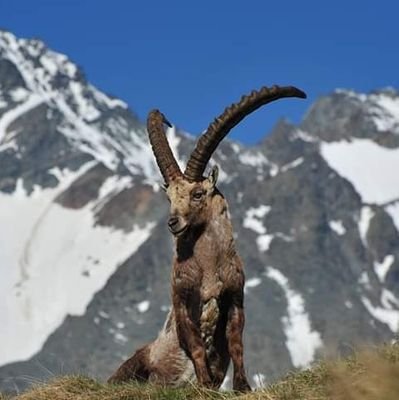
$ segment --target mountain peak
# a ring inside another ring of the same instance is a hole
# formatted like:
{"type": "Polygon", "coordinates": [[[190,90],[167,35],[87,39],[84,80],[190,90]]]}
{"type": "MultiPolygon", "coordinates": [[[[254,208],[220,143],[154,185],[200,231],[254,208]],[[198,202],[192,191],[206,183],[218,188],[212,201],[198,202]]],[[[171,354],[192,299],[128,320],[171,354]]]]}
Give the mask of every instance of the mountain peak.
{"type": "Polygon", "coordinates": [[[321,97],[311,106],[304,119],[301,128],[322,140],[331,141],[335,141],[352,137],[363,138],[367,138],[376,141],[388,147],[397,147],[399,144],[399,96],[397,90],[390,88],[385,88],[371,92],[367,94],[345,89],[338,89],[328,95],[321,97]]]}
{"type": "Polygon", "coordinates": [[[18,38],[10,32],[4,31],[0,31],[0,53],[1,57],[9,60],[16,65],[25,79],[26,85],[31,89],[37,88],[37,84],[41,84],[42,88],[57,75],[63,75],[71,79],[84,80],[83,75],[76,65],[66,56],[48,49],[42,40],[35,39],[26,39],[18,38]],[[29,76],[34,72],[33,77],[29,76]]]}
{"type": "MultiPolygon", "coordinates": [[[[47,48],[42,41],[35,39],[19,39],[10,32],[0,31],[0,71],[6,71],[0,77],[0,149],[6,149],[17,158],[26,157],[26,140],[32,141],[35,136],[39,140],[40,126],[30,126],[28,139],[25,124],[24,133],[21,127],[16,129],[23,116],[29,114],[31,120],[50,120],[52,125],[51,134],[43,137],[44,143],[54,142],[55,137],[62,141],[67,141],[72,153],[78,152],[96,160],[112,171],[124,170],[131,174],[141,174],[148,180],[157,182],[158,176],[152,154],[148,149],[147,137],[145,128],[122,100],[108,96],[86,81],[83,72],[66,56],[47,48]]],[[[45,157],[46,147],[42,147],[41,158],[52,159],[54,154],[45,157]]]]}

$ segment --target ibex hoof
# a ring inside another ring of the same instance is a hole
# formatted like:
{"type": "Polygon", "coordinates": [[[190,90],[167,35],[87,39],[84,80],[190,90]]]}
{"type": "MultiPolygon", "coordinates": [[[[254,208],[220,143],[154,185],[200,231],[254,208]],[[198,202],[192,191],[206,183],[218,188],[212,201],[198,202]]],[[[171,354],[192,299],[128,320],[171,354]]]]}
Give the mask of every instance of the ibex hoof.
{"type": "Polygon", "coordinates": [[[233,390],[237,392],[243,392],[241,393],[249,392],[252,390],[246,379],[242,379],[244,380],[241,380],[233,382],[233,390]]]}

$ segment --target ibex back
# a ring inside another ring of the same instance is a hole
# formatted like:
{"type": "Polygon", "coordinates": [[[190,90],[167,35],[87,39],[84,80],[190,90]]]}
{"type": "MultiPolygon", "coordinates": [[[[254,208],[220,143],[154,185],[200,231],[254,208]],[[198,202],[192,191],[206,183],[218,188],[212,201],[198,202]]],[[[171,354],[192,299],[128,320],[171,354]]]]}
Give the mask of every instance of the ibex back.
{"type": "Polygon", "coordinates": [[[219,388],[224,379],[231,359],[233,363],[233,389],[239,391],[250,390],[244,369],[242,336],[244,327],[243,290],[245,281],[242,261],[236,252],[232,228],[226,200],[216,187],[218,173],[215,166],[207,178],[203,177],[208,161],[222,139],[246,116],[263,105],[284,97],[307,97],[302,91],[293,87],[274,87],[253,92],[228,108],[212,123],[200,138],[188,162],[184,174],[180,169],[169,147],[164,130],[164,124],[171,125],[158,110],[150,111],[148,118],[148,133],[155,157],[165,182],[165,190],[170,203],[169,230],[174,235],[175,247],[172,274],[172,307],[163,328],[155,341],[141,348],[116,371],[109,381],[115,383],[133,379],[177,386],[193,381],[208,387],[219,388]]]}

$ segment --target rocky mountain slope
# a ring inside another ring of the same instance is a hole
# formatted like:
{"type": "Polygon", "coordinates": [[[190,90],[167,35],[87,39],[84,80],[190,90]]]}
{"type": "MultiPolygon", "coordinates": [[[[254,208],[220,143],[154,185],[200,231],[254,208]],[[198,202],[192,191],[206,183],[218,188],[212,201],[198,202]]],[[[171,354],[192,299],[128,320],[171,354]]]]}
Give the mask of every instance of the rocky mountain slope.
{"type": "MultiPolygon", "coordinates": [[[[0,387],[4,390],[17,390],[38,379],[65,372],[85,372],[101,378],[105,377],[140,345],[153,338],[161,327],[169,307],[169,278],[173,243],[166,227],[168,204],[159,186],[161,182],[147,139],[145,127],[124,102],[103,93],[88,83],[80,69],[66,57],[49,49],[41,41],[20,39],[7,32],[0,32],[0,289],[3,299],[0,303],[0,387]]],[[[212,161],[220,166],[220,188],[229,201],[239,249],[246,266],[246,353],[248,373],[257,384],[274,379],[294,367],[302,368],[324,353],[350,353],[356,343],[391,341],[399,327],[399,99],[397,90],[387,89],[367,94],[341,90],[319,99],[312,105],[298,127],[281,120],[260,146],[248,147],[225,139],[212,161]]],[[[195,138],[173,128],[168,130],[168,138],[180,163],[186,162],[195,138]]]]}

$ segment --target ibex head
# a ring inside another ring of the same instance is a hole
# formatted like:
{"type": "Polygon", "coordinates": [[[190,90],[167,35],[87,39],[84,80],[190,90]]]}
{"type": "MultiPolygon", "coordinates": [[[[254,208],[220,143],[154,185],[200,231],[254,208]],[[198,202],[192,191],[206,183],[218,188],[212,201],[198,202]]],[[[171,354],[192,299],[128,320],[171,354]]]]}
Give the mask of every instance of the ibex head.
{"type": "Polygon", "coordinates": [[[209,213],[211,209],[212,198],[215,192],[215,187],[217,179],[218,169],[215,165],[208,177],[200,181],[190,181],[184,177],[177,178],[172,181],[166,189],[166,193],[171,204],[170,211],[170,216],[168,222],[169,229],[175,236],[179,236],[185,232],[189,227],[200,226],[204,224],[209,218],[209,213]]]}
{"type": "Polygon", "coordinates": [[[171,232],[177,236],[184,234],[192,227],[205,223],[210,215],[210,205],[216,189],[217,173],[217,168],[213,168],[208,177],[203,177],[205,169],[213,153],[221,141],[230,131],[236,125],[248,115],[263,105],[278,99],[286,97],[293,97],[306,98],[305,93],[294,87],[282,87],[274,86],[270,88],[264,87],[258,91],[253,91],[249,96],[243,96],[238,103],[233,104],[211,123],[206,131],[199,139],[195,148],[188,161],[184,174],[181,171],[168,144],[164,129],[164,124],[171,125],[160,111],[154,110],[149,113],[147,127],[152,148],[159,168],[165,181],[166,192],[171,203],[170,214],[168,225],[171,232]]]}

